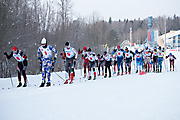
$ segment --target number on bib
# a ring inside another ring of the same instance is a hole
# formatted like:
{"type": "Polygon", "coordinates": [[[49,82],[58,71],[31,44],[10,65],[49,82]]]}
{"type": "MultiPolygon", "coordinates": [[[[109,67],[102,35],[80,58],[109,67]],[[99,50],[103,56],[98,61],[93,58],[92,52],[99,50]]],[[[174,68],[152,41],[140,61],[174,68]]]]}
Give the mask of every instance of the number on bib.
{"type": "Polygon", "coordinates": [[[45,55],[47,55],[47,52],[45,50],[45,55]]]}
{"type": "Polygon", "coordinates": [[[67,56],[70,56],[70,53],[67,53],[67,56]]]}
{"type": "Polygon", "coordinates": [[[18,57],[15,58],[18,60],[20,60],[20,58],[18,57]]]}

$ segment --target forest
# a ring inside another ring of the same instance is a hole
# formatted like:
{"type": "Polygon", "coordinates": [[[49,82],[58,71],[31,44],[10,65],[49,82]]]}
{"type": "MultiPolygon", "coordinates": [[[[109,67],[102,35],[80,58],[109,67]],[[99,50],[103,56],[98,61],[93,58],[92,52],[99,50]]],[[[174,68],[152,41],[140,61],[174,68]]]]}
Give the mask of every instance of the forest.
{"type": "MultiPolygon", "coordinates": [[[[120,44],[125,40],[130,40],[130,28],[132,28],[132,42],[139,44],[143,44],[145,39],[147,38],[148,23],[147,18],[142,20],[141,18],[132,20],[121,18],[121,14],[119,14],[119,21],[113,21],[110,15],[108,20],[100,19],[102,17],[93,11],[92,15],[85,19],[84,17],[80,16],[74,19],[73,14],[73,5],[71,0],[60,0],[56,3],[50,0],[42,4],[39,0],[0,0],[0,9],[1,13],[0,18],[0,46],[1,50],[0,65],[0,77],[8,77],[10,69],[12,76],[16,76],[16,69],[17,65],[16,61],[12,58],[7,62],[5,57],[3,53],[6,52],[9,54],[14,46],[23,51],[28,57],[28,63],[27,74],[39,74],[39,64],[37,58],[37,50],[40,45],[40,41],[44,36],[46,38],[48,43],[57,49],[58,53],[57,63],[55,67],[55,71],[60,71],[64,70],[63,60],[60,54],[65,46],[65,42],[69,41],[72,47],[74,47],[77,51],[85,46],[89,47],[96,53],[102,54],[104,50],[103,50],[102,46],[106,44],[110,47],[120,44]]],[[[180,17],[174,14],[175,15],[169,16],[162,15],[153,19],[153,24],[152,29],[158,29],[160,35],[165,34],[165,20],[166,22],[166,32],[169,32],[171,30],[180,30],[180,17]]],[[[81,57],[80,56],[77,62],[79,62],[81,57]]]]}

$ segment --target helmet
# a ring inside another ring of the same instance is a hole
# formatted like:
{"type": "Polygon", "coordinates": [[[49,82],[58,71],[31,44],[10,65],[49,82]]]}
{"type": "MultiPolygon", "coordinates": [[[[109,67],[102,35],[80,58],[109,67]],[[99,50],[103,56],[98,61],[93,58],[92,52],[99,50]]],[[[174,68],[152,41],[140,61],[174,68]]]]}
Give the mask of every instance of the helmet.
{"type": "Polygon", "coordinates": [[[87,47],[85,46],[84,45],[83,50],[87,50],[87,47]]]}
{"type": "Polygon", "coordinates": [[[100,54],[97,54],[97,56],[100,56],[100,54]]]}
{"type": "Polygon", "coordinates": [[[107,53],[107,51],[104,51],[104,55],[108,54],[107,53]]]}
{"type": "Polygon", "coordinates": [[[172,53],[169,53],[169,56],[172,56],[172,53]]]}
{"type": "Polygon", "coordinates": [[[17,47],[13,47],[13,52],[16,52],[17,51],[17,47]]]}
{"type": "Polygon", "coordinates": [[[148,48],[148,46],[145,46],[146,51],[148,48]]]}
{"type": "Polygon", "coordinates": [[[86,51],[91,52],[91,48],[90,48],[86,51]]]}
{"type": "Polygon", "coordinates": [[[128,50],[128,47],[125,47],[125,50],[128,50]]]}
{"type": "Polygon", "coordinates": [[[65,45],[68,46],[70,45],[69,42],[66,42],[65,45]]]}
{"type": "Polygon", "coordinates": [[[138,50],[136,48],[135,53],[138,53],[138,50]]]}
{"type": "Polygon", "coordinates": [[[46,38],[42,38],[41,43],[42,44],[46,44],[47,42],[46,38]]]}
{"type": "Polygon", "coordinates": [[[120,45],[118,45],[117,48],[120,49],[120,45]]]}
{"type": "Polygon", "coordinates": [[[159,46],[159,50],[161,50],[161,46],[159,46]]]}

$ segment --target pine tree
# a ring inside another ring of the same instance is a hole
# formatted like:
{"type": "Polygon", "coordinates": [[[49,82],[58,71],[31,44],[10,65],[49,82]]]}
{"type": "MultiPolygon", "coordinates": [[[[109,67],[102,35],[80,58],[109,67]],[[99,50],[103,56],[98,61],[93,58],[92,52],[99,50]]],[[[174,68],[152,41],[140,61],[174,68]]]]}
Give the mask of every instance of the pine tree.
{"type": "Polygon", "coordinates": [[[111,16],[109,19],[109,23],[111,24],[112,22],[111,16]]]}

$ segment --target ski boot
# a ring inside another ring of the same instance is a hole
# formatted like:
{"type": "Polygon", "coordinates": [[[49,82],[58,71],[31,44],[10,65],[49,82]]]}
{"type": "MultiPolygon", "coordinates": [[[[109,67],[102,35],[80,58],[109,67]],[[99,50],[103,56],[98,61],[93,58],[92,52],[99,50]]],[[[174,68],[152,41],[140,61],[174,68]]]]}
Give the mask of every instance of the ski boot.
{"type": "Polygon", "coordinates": [[[20,81],[18,85],[17,86],[17,87],[21,87],[22,85],[22,83],[20,81]]]}
{"type": "Polygon", "coordinates": [[[68,83],[71,84],[73,83],[73,80],[72,80],[68,83]]]}
{"type": "Polygon", "coordinates": [[[85,74],[83,78],[86,78],[86,76],[85,74]]]}
{"type": "Polygon", "coordinates": [[[98,76],[100,76],[100,73],[98,73],[98,76]]]}
{"type": "Polygon", "coordinates": [[[96,80],[96,76],[94,76],[93,80],[96,80]]]}
{"type": "Polygon", "coordinates": [[[24,83],[23,87],[27,87],[27,83],[24,83]]]}
{"type": "Polygon", "coordinates": [[[127,72],[124,73],[127,74],[127,72]]]}
{"type": "Polygon", "coordinates": [[[104,78],[107,78],[107,75],[105,75],[104,78]]]}
{"type": "Polygon", "coordinates": [[[38,87],[44,87],[45,83],[40,83],[42,84],[38,87]]]}
{"type": "Polygon", "coordinates": [[[138,73],[138,70],[136,70],[136,73],[138,73]]]}
{"type": "Polygon", "coordinates": [[[112,73],[115,74],[116,74],[116,72],[112,73]]]}
{"type": "Polygon", "coordinates": [[[104,72],[102,72],[102,76],[104,76],[104,72]]]}
{"type": "Polygon", "coordinates": [[[120,74],[123,75],[123,72],[120,74]]]}
{"type": "Polygon", "coordinates": [[[64,83],[64,84],[68,84],[68,80],[67,79],[64,83]]]}
{"type": "Polygon", "coordinates": [[[111,75],[109,75],[109,78],[111,78],[111,75]]]}
{"type": "Polygon", "coordinates": [[[129,74],[131,74],[131,71],[129,71],[129,74]]]}
{"type": "Polygon", "coordinates": [[[91,80],[91,76],[89,76],[88,80],[91,80]]]}
{"type": "Polygon", "coordinates": [[[117,75],[118,76],[121,74],[118,72],[117,75]]]}
{"type": "Polygon", "coordinates": [[[46,87],[48,87],[52,85],[50,84],[52,83],[48,82],[46,83],[46,87]]]}

